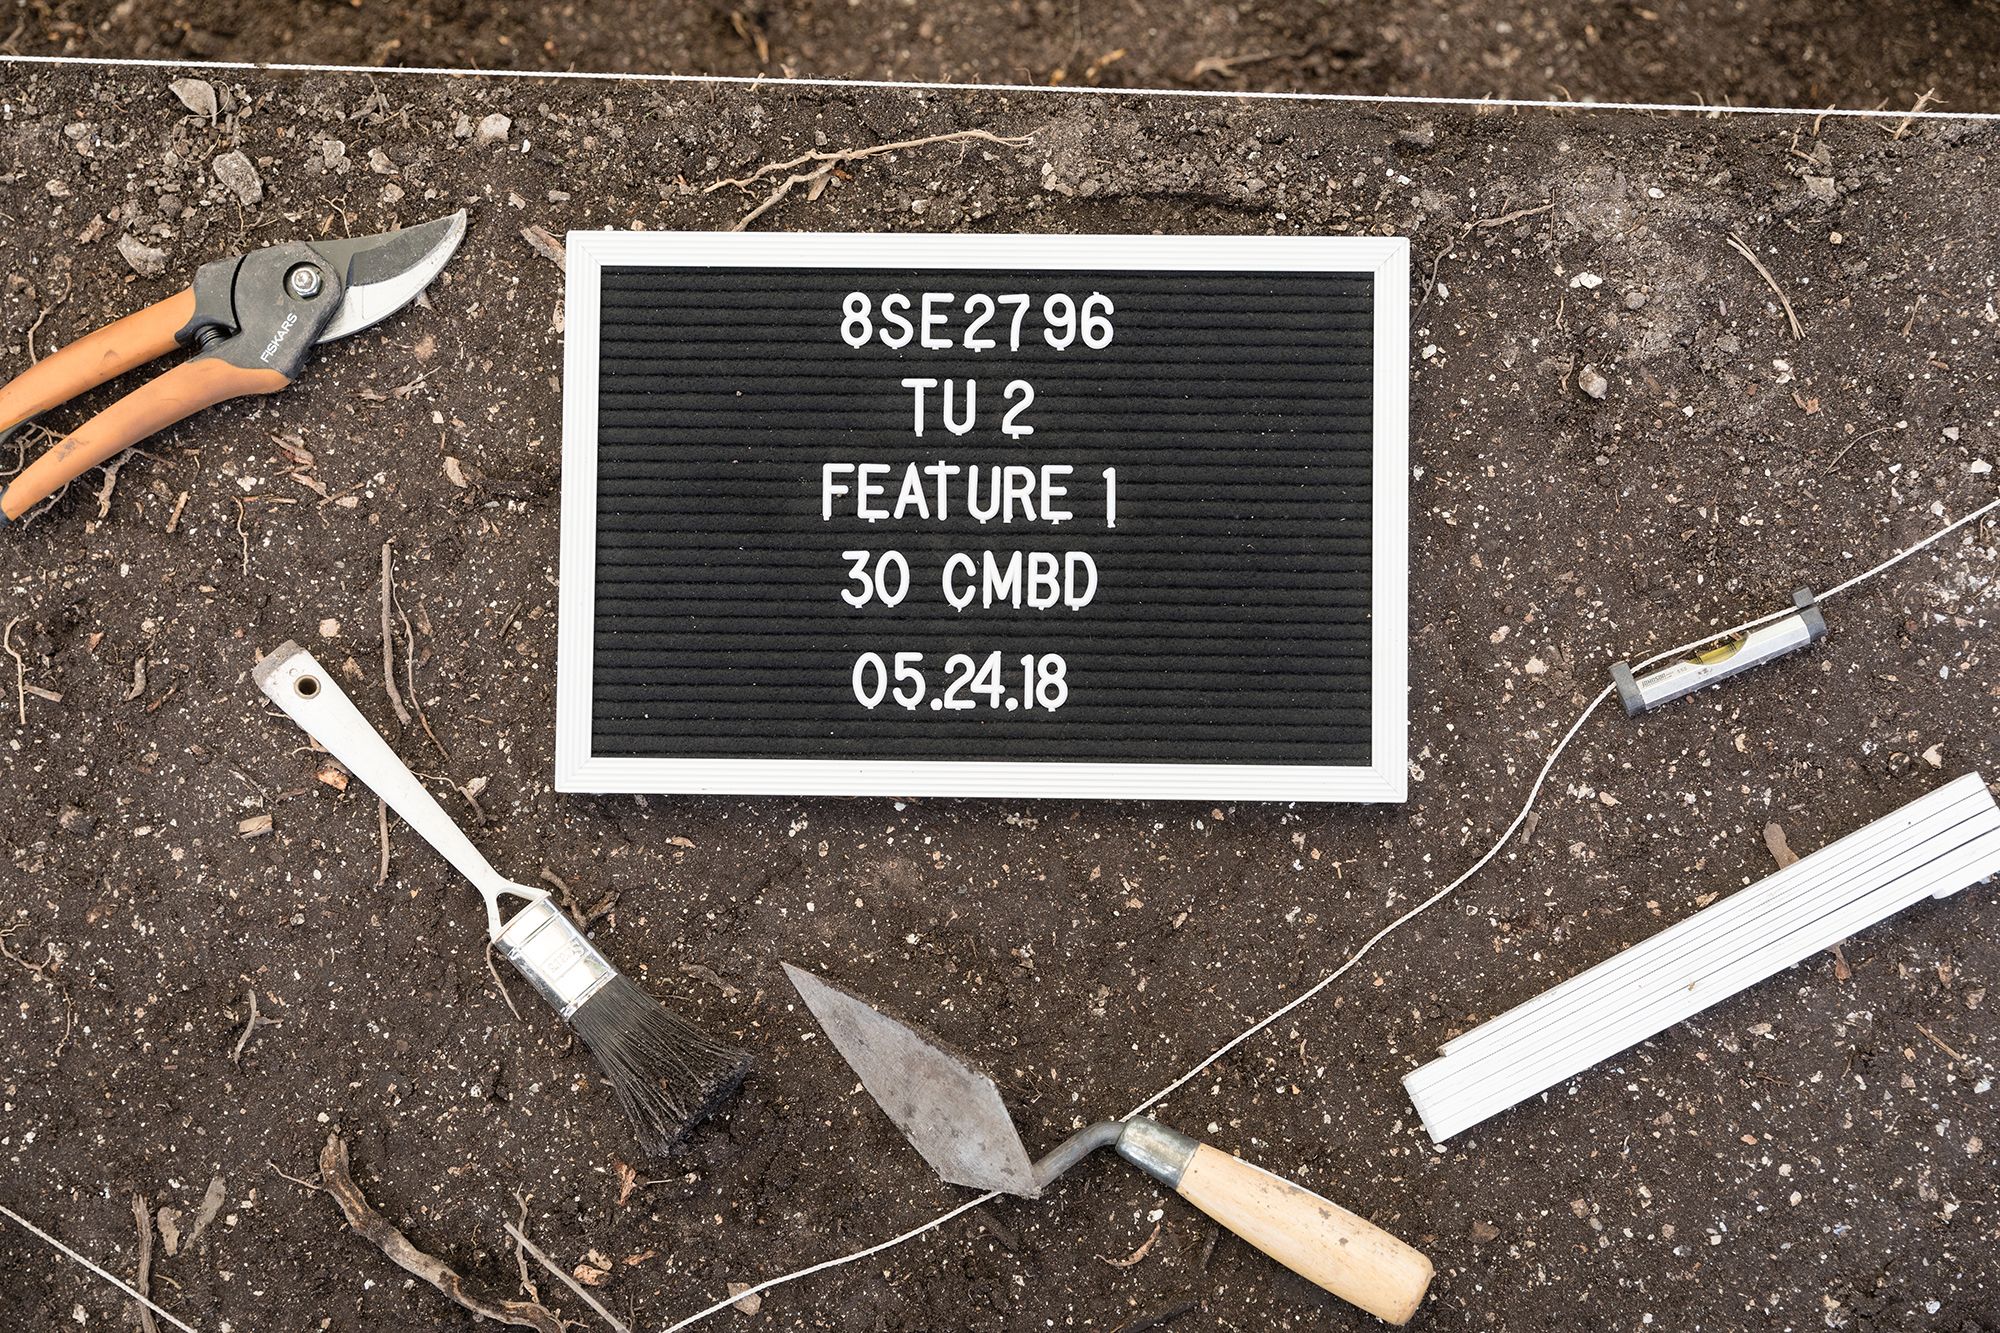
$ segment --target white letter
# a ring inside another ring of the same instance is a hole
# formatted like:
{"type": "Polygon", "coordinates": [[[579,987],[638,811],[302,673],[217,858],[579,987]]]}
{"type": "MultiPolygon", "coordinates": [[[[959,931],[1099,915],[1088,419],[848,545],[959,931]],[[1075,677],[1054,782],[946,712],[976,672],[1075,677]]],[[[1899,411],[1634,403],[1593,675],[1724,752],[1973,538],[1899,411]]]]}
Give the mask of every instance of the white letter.
{"type": "Polygon", "coordinates": [[[1073,518],[1072,512],[1057,506],[1057,502],[1066,497],[1066,487],[1053,479],[1058,475],[1067,476],[1073,471],[1071,465],[1044,465],[1041,470],[1042,502],[1042,517],[1053,525],[1073,518]]]}
{"type": "Polygon", "coordinates": [[[912,377],[901,380],[902,385],[913,390],[914,434],[920,437],[924,434],[924,389],[936,386],[937,382],[935,378],[912,377]]]}
{"type": "Polygon", "coordinates": [[[955,591],[953,580],[954,571],[962,560],[966,574],[969,578],[975,571],[975,563],[969,555],[959,552],[951,556],[945,563],[942,576],[942,588],[945,598],[955,609],[962,611],[973,599],[973,590],[967,589],[962,595],[955,591]]]}
{"type": "Polygon", "coordinates": [[[929,349],[946,349],[952,345],[948,338],[933,338],[932,329],[944,327],[948,314],[935,310],[936,303],[953,301],[953,294],[946,292],[925,292],[922,298],[922,346],[929,349]]]}
{"type": "Polygon", "coordinates": [[[976,380],[968,379],[965,414],[962,421],[954,421],[953,404],[955,380],[945,379],[944,387],[943,421],[953,435],[963,436],[972,429],[976,414],[976,380]]]}
{"type": "Polygon", "coordinates": [[[1046,609],[1053,606],[1059,600],[1058,575],[1061,564],[1053,553],[1044,551],[1029,552],[1026,590],[1028,603],[1033,609],[1046,609]]]}
{"type": "Polygon", "coordinates": [[[967,500],[969,512],[982,524],[989,522],[999,513],[1002,499],[1000,469],[996,467],[987,469],[990,479],[989,504],[982,513],[979,501],[979,478],[983,469],[977,464],[966,469],[968,484],[967,500]]]}
{"type": "Polygon", "coordinates": [[[930,517],[920,470],[916,464],[912,463],[907,466],[894,511],[894,518],[899,521],[904,518],[906,509],[914,506],[918,517],[926,519],[930,517]]]}
{"type": "Polygon", "coordinates": [[[843,472],[852,473],[854,465],[850,463],[828,463],[823,466],[823,521],[830,521],[834,497],[848,493],[848,486],[834,480],[835,474],[843,472]]]}
{"type": "Polygon", "coordinates": [[[889,464],[860,464],[857,469],[858,495],[857,515],[872,523],[890,517],[888,510],[869,504],[870,497],[885,495],[885,489],[881,484],[870,480],[871,476],[885,475],[889,470],[889,464]]]}
{"type": "Polygon", "coordinates": [[[1022,552],[1013,551],[1003,572],[996,564],[991,549],[983,553],[985,572],[984,606],[991,607],[997,600],[1009,602],[1018,608],[1021,603],[1022,589],[1022,552]]]}
{"type": "Polygon", "coordinates": [[[1024,465],[1013,464],[1005,466],[1005,512],[1002,522],[1013,523],[1016,501],[1020,504],[1022,522],[1034,522],[1036,512],[1033,496],[1036,475],[1033,469],[1024,465]]]}
{"type": "Polygon", "coordinates": [[[1097,571],[1092,557],[1084,551],[1069,551],[1065,559],[1065,601],[1072,610],[1080,609],[1091,601],[1097,588],[1097,571]],[[1077,591],[1077,573],[1079,565],[1087,575],[1087,584],[1081,595],[1077,591]]]}
{"type": "Polygon", "coordinates": [[[925,474],[935,479],[937,504],[936,515],[937,520],[943,521],[949,518],[947,481],[951,477],[958,475],[961,470],[959,465],[950,463],[940,459],[924,466],[925,474]]]}
{"type": "Polygon", "coordinates": [[[907,345],[914,335],[913,325],[900,312],[909,309],[909,299],[900,293],[890,293],[883,298],[880,304],[881,317],[885,325],[893,325],[900,330],[900,337],[892,337],[885,331],[880,334],[882,341],[889,347],[899,349],[907,345]]]}

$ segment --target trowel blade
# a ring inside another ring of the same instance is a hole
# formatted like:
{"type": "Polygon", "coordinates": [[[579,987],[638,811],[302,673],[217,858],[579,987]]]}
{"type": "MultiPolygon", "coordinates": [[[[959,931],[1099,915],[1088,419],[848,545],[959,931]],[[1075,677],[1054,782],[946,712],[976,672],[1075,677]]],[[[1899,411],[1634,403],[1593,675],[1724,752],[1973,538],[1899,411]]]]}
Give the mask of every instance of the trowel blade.
{"type": "Polygon", "coordinates": [[[994,1082],[916,1031],[805,970],[784,963],[786,973],[832,1043],[852,1067],[871,1096],[942,1179],[952,1184],[1034,1198],[1040,1196],[1031,1161],[994,1082]]]}

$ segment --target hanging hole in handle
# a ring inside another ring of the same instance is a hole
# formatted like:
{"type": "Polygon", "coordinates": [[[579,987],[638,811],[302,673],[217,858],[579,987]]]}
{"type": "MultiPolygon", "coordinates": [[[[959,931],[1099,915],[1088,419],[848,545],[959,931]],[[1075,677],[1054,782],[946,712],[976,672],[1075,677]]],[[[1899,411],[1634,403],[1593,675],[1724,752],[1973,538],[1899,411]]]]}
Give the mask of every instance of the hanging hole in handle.
{"type": "Polygon", "coordinates": [[[312,699],[319,694],[321,687],[320,682],[316,676],[308,675],[299,677],[295,684],[295,690],[301,698],[312,699]]]}

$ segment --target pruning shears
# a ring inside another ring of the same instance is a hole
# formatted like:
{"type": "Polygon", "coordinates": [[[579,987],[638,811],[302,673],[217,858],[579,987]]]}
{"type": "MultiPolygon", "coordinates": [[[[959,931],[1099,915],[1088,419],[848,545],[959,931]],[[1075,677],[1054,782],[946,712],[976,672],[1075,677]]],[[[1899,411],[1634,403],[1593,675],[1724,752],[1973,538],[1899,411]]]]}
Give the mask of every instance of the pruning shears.
{"type": "Polygon", "coordinates": [[[78,339],[0,387],[0,444],[41,414],[180,346],[197,353],[119,400],[55,443],[0,491],[0,525],[17,519],[64,484],[140,440],[217,403],[240,397],[276,393],[297,379],[315,347],[370,327],[413,301],[453,255],[465,233],[463,210],[415,227],[366,237],[279,244],[201,266],[189,288],[78,339]]]}

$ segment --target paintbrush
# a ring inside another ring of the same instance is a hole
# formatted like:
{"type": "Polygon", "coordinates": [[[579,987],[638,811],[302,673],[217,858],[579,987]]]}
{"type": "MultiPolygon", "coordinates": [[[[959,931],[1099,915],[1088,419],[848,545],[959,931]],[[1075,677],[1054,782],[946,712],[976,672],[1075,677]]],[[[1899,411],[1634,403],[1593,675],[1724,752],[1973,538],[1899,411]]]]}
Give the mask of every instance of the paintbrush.
{"type": "Polygon", "coordinates": [[[750,1067],[747,1053],[715,1041],[654,998],[612,965],[543,889],[512,882],[499,875],[345,695],[332,676],[302,646],[288,641],[259,663],[253,674],[264,694],[375,793],[475,887],[484,898],[490,944],[527,978],[593,1052],[646,1151],[660,1155],[671,1151],[695,1124],[729,1099],[750,1067]],[[502,923],[501,898],[520,899],[523,905],[502,923]]]}

